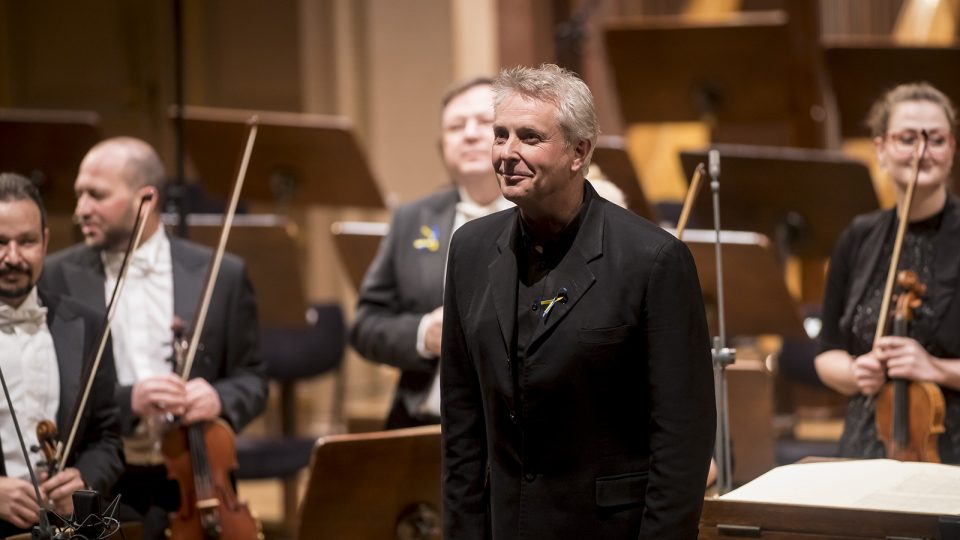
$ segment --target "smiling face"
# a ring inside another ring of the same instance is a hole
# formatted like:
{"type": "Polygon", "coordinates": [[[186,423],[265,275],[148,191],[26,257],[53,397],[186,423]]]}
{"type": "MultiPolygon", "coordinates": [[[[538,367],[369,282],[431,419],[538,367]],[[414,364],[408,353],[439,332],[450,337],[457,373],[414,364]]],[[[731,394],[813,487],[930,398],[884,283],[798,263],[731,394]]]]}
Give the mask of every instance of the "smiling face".
{"type": "Polygon", "coordinates": [[[578,201],[582,194],[585,158],[589,152],[590,142],[585,140],[572,144],[567,141],[559,122],[557,107],[551,103],[527,98],[514,93],[502,101],[495,111],[492,159],[503,196],[523,209],[550,205],[552,201],[578,201]]]}
{"type": "Polygon", "coordinates": [[[911,100],[898,103],[892,108],[885,135],[874,140],[880,166],[888,173],[899,190],[904,190],[912,179],[913,171],[913,164],[920,140],[920,132],[925,129],[929,135],[926,153],[920,165],[917,188],[921,190],[939,189],[945,186],[952,166],[956,142],[948,119],[942,107],[934,102],[923,100],[911,100]]]}
{"type": "Polygon", "coordinates": [[[480,84],[464,91],[450,100],[442,112],[441,125],[442,132],[441,143],[441,151],[444,163],[452,179],[459,185],[477,176],[490,181],[490,172],[489,154],[493,139],[492,127],[493,115],[493,91],[489,84],[480,84]]]}
{"type": "Polygon", "coordinates": [[[34,287],[42,271],[49,233],[42,227],[40,210],[32,200],[2,200],[0,204],[0,301],[16,307],[20,305],[34,287]]]}

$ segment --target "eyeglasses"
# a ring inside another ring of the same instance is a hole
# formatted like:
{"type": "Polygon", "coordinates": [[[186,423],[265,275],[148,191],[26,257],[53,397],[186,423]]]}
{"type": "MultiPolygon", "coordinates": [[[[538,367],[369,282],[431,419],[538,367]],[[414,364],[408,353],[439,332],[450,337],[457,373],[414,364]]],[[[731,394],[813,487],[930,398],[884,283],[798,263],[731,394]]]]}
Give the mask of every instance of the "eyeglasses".
{"type": "MultiPolygon", "coordinates": [[[[891,147],[894,152],[905,155],[915,153],[919,147],[922,136],[919,131],[910,129],[894,132],[890,132],[886,134],[886,139],[891,142],[891,147]]],[[[955,135],[951,133],[945,133],[938,131],[929,131],[928,135],[926,152],[930,154],[942,155],[948,152],[955,135]]]]}

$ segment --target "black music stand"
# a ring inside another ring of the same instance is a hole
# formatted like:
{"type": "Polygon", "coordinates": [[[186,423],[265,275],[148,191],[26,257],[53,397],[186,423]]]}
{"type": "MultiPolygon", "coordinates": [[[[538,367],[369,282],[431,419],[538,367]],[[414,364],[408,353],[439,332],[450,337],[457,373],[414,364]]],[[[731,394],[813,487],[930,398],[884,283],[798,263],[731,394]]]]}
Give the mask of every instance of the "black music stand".
{"type": "MultiPolygon", "coordinates": [[[[728,336],[755,336],[763,334],[774,334],[792,338],[806,337],[798,307],[789,294],[775,248],[766,236],[759,233],[724,230],[721,234],[726,315],[726,329],[728,336]]],[[[693,254],[707,311],[711,335],[718,335],[716,311],[717,307],[717,289],[715,247],[715,234],[713,230],[686,229],[683,240],[693,254]]]]}
{"type": "Polygon", "coordinates": [[[378,540],[392,538],[440,539],[441,457],[440,425],[363,434],[335,435],[318,440],[311,460],[310,475],[300,509],[300,521],[296,538],[303,540],[323,538],[361,540],[378,540]]]}
{"type": "Polygon", "coordinates": [[[71,215],[75,207],[73,185],[81,162],[87,151],[100,141],[99,116],[91,111],[8,109],[0,109],[0,172],[15,172],[29,177],[36,182],[43,196],[46,208],[50,214],[67,213],[71,215]]]}
{"type": "MultiPolygon", "coordinates": [[[[270,214],[236,215],[225,250],[242,258],[246,263],[247,271],[256,295],[258,319],[263,327],[297,328],[305,326],[307,305],[303,284],[300,259],[298,250],[300,241],[298,228],[284,217],[270,214]]],[[[192,214],[187,217],[189,237],[194,241],[215,249],[222,229],[222,214],[192,214]]],[[[176,222],[176,215],[167,214],[163,217],[165,224],[172,227],[176,222]]]]}
{"type": "Polygon", "coordinates": [[[802,70],[785,11],[741,13],[724,23],[708,23],[656,16],[608,23],[605,33],[607,57],[611,67],[624,123],[706,122],[711,129],[711,141],[723,140],[725,128],[746,128],[733,135],[739,143],[750,129],[765,126],[763,139],[751,142],[778,142],[768,136],[770,126],[787,126],[788,135],[779,136],[780,145],[816,146],[822,143],[817,140],[800,140],[796,126],[810,124],[809,108],[800,104],[798,89],[804,84],[803,73],[814,72],[813,66],[802,70]]]}
{"type": "Polygon", "coordinates": [[[232,187],[249,120],[255,114],[258,119],[258,135],[251,157],[244,189],[244,198],[249,200],[273,201],[281,206],[314,204],[318,205],[384,208],[384,202],[362,150],[353,133],[351,123],[344,117],[292,113],[264,112],[194,107],[186,107],[183,112],[186,149],[204,184],[211,192],[227,195],[232,187]]]}
{"type": "MultiPolygon", "coordinates": [[[[886,91],[902,83],[926,81],[945,93],[954,104],[960,103],[960,47],[903,46],[894,44],[888,39],[858,40],[832,40],[823,45],[823,54],[833,90],[840,119],[841,136],[845,138],[871,137],[865,121],[872,105],[886,91]]],[[[960,160],[954,160],[953,172],[954,181],[960,181],[960,160]]]]}
{"type": "Polygon", "coordinates": [[[343,268],[355,290],[359,291],[365,276],[378,251],[379,247],[389,228],[389,224],[381,222],[370,222],[344,221],[331,224],[331,231],[343,268]]]}
{"type": "Polygon", "coordinates": [[[599,136],[593,155],[593,160],[600,168],[606,177],[618,187],[623,192],[627,202],[627,207],[639,215],[655,223],[660,221],[659,213],[648,203],[643,191],[642,185],[627,151],[624,138],[619,136],[599,136]]]}
{"type": "MultiPolygon", "coordinates": [[[[759,232],[775,240],[781,258],[790,255],[807,258],[830,257],[835,240],[856,215],[877,209],[879,204],[866,164],[837,153],[819,150],[741,145],[714,145],[720,153],[721,170],[720,183],[721,224],[725,229],[759,232]]],[[[712,225],[712,200],[703,192],[692,209],[692,222],[699,227],[712,225]]],[[[698,163],[707,163],[707,150],[681,151],[680,156],[685,174],[689,179],[698,163]]]]}

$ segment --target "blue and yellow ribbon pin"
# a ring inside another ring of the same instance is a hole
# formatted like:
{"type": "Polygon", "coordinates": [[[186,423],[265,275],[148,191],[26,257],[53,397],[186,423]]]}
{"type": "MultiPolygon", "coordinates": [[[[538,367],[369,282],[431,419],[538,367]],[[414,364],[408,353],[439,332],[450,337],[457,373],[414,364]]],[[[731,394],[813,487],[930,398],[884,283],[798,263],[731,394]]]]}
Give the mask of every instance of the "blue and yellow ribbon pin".
{"type": "Polygon", "coordinates": [[[541,317],[545,320],[553,307],[558,303],[565,304],[567,300],[567,296],[568,292],[566,288],[560,288],[556,296],[552,298],[543,300],[540,301],[540,305],[545,307],[542,312],[541,317]]]}
{"type": "Polygon", "coordinates": [[[420,231],[422,237],[418,238],[413,241],[413,246],[416,250],[435,252],[439,250],[439,231],[437,225],[432,228],[422,225],[420,231]]]}

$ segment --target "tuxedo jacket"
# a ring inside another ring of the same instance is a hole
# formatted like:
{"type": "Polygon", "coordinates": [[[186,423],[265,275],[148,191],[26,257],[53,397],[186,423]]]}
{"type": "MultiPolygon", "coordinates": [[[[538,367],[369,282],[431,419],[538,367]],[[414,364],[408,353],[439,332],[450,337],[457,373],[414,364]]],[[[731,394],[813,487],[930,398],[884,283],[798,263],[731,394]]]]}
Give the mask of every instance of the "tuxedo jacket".
{"type": "Polygon", "coordinates": [[[588,184],[585,189],[586,210],[571,248],[547,278],[567,289],[566,303],[557,303],[535,328],[521,364],[515,352],[517,316],[519,209],[511,209],[465,224],[454,236],[447,268],[441,372],[442,396],[444,538],[459,539],[642,538],[646,539],[695,538],[716,423],[710,348],[701,293],[693,260],[685,245],[653,224],[600,198],[588,184]]]}
{"type": "MultiPolygon", "coordinates": [[[[205,378],[218,392],[222,405],[222,416],[238,432],[265,408],[267,387],[258,350],[259,332],[254,294],[241,259],[225,253],[218,275],[191,375],[205,378]]],[[[80,244],[54,254],[47,259],[40,283],[48,289],[73,296],[88,305],[105,310],[105,273],[99,251],[80,244]]],[[[184,321],[188,330],[192,325],[213,253],[206,247],[172,236],[169,240],[172,258],[174,314],[184,321]]],[[[123,433],[130,434],[138,421],[131,411],[131,386],[117,384],[116,401],[120,408],[123,433]]]]}
{"type": "Polygon", "coordinates": [[[401,368],[401,374],[387,424],[390,429],[438,422],[436,418],[424,418],[419,412],[435,378],[438,360],[421,358],[416,349],[417,333],[421,318],[442,304],[444,268],[459,195],[456,189],[450,189],[400,207],[394,214],[390,229],[364,279],[359,296],[355,320],[350,337],[352,346],[368,360],[401,368]]]}
{"type": "MultiPolygon", "coordinates": [[[[99,341],[103,318],[102,314],[71,298],[45,291],[41,288],[39,292],[41,304],[47,308],[47,325],[52,337],[59,370],[60,386],[59,408],[55,420],[60,441],[65,444],[74,417],[76,401],[83,390],[99,341]]],[[[117,384],[111,349],[108,341],[79,424],[73,448],[66,465],[77,468],[86,484],[103,495],[107,494],[122,472],[124,466],[120,433],[119,411],[114,400],[113,388],[117,384]]],[[[0,535],[15,534],[21,530],[0,519],[0,535]]],[[[0,476],[6,475],[5,464],[0,456],[0,476]]],[[[36,426],[22,426],[22,430],[34,430],[36,426]]],[[[20,444],[15,441],[3,441],[3,444],[20,444]]]]}

